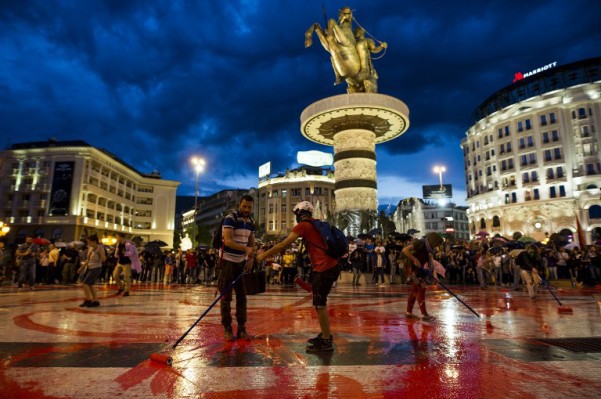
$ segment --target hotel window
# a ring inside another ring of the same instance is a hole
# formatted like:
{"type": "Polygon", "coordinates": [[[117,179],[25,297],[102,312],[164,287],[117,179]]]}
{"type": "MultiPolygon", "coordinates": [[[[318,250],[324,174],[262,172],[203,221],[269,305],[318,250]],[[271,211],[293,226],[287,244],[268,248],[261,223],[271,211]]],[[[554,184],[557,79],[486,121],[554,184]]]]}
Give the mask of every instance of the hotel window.
{"type": "Polygon", "coordinates": [[[586,164],[586,174],[589,175],[594,175],[595,173],[595,171],[594,164],[586,164]]]}
{"type": "Polygon", "coordinates": [[[510,129],[508,124],[506,127],[505,125],[505,137],[506,137],[510,135],[510,129]]]}
{"type": "Polygon", "coordinates": [[[523,122],[522,121],[518,121],[517,124],[517,130],[518,132],[522,132],[524,130],[523,126],[523,122]]]}
{"type": "Polygon", "coordinates": [[[543,132],[542,137],[543,144],[546,144],[550,142],[549,135],[549,133],[547,132],[543,132]]]}
{"type": "Polygon", "coordinates": [[[514,192],[512,192],[511,195],[512,199],[512,203],[516,203],[517,201],[517,194],[514,192]]]}
{"type": "Polygon", "coordinates": [[[526,171],[526,173],[523,173],[523,178],[522,176],[523,183],[529,183],[529,175],[526,171]]]}
{"type": "Polygon", "coordinates": [[[579,108],[578,111],[578,119],[585,119],[587,117],[586,114],[586,109],[584,108],[579,108]]]}
{"type": "Polygon", "coordinates": [[[520,165],[523,166],[527,165],[528,164],[527,155],[521,155],[520,158],[520,165]]]}
{"type": "Polygon", "coordinates": [[[554,112],[551,112],[549,115],[549,119],[551,124],[553,124],[557,122],[556,117],[554,112]]]}
{"type": "Polygon", "coordinates": [[[538,181],[538,175],[536,171],[532,171],[531,174],[531,181],[534,182],[538,181]]]}
{"type": "Polygon", "coordinates": [[[300,197],[301,195],[301,189],[299,188],[292,188],[291,191],[291,196],[294,197],[300,197]]]}
{"type": "Polygon", "coordinates": [[[532,200],[531,191],[531,189],[530,191],[529,189],[524,191],[524,197],[525,201],[530,201],[532,200]]]}
{"type": "Polygon", "coordinates": [[[519,147],[520,149],[524,149],[526,146],[525,138],[520,138],[519,141],[519,147]]]}
{"type": "Polygon", "coordinates": [[[560,197],[565,197],[566,195],[565,187],[562,185],[560,185],[559,188],[559,193],[560,197]]]}
{"type": "Polygon", "coordinates": [[[559,166],[556,170],[557,178],[563,178],[564,176],[563,167],[559,166]]]}
{"type": "Polygon", "coordinates": [[[502,138],[503,136],[503,130],[504,129],[500,128],[498,130],[498,138],[502,138]]]}
{"type": "Polygon", "coordinates": [[[281,207],[281,213],[286,213],[287,211],[287,206],[286,204],[282,204],[281,207]]]}
{"type": "Polygon", "coordinates": [[[509,194],[506,194],[505,197],[505,204],[509,204],[510,202],[510,198],[509,194]]]}
{"type": "Polygon", "coordinates": [[[305,196],[307,197],[311,195],[311,192],[309,187],[306,187],[305,190],[305,196]]]}
{"type": "Polygon", "coordinates": [[[272,214],[274,209],[273,204],[269,204],[269,214],[272,214]]]}
{"type": "Polygon", "coordinates": [[[510,170],[514,168],[513,159],[508,159],[508,169],[510,170]]]}
{"type": "Polygon", "coordinates": [[[590,137],[589,128],[590,127],[586,125],[581,127],[581,136],[584,137],[590,137]]]}
{"type": "Polygon", "coordinates": [[[542,126],[546,126],[547,124],[547,120],[546,115],[541,115],[540,118],[540,125],[542,126]]]}
{"type": "Polygon", "coordinates": [[[272,197],[275,198],[279,196],[278,190],[273,190],[272,193],[272,197]]]}
{"type": "Polygon", "coordinates": [[[539,189],[535,188],[533,191],[534,195],[534,199],[537,200],[541,199],[540,198],[539,189]]]}
{"type": "Polygon", "coordinates": [[[274,221],[269,221],[269,229],[270,231],[274,231],[274,221]]]}
{"type": "Polygon", "coordinates": [[[286,189],[282,189],[281,192],[281,196],[282,198],[286,198],[287,196],[287,191],[286,189]]]}
{"type": "Polygon", "coordinates": [[[526,119],[525,122],[526,130],[531,130],[532,128],[532,127],[530,119],[526,119]]]}
{"type": "Polygon", "coordinates": [[[506,152],[508,152],[508,153],[512,151],[511,144],[512,143],[508,142],[506,144],[506,152]]]}
{"type": "Polygon", "coordinates": [[[528,136],[527,139],[527,146],[529,147],[533,147],[534,145],[534,141],[532,136],[528,136]]]}
{"type": "Polygon", "coordinates": [[[529,153],[529,162],[532,166],[532,164],[536,164],[536,155],[535,153],[531,153],[530,155],[529,153]]]}
{"type": "Polygon", "coordinates": [[[556,192],[556,188],[553,186],[549,188],[549,193],[550,198],[555,198],[557,197],[556,192]]]}
{"type": "Polygon", "coordinates": [[[551,155],[551,151],[549,150],[545,150],[544,153],[544,160],[547,161],[551,161],[552,159],[551,155]]]}
{"type": "Polygon", "coordinates": [[[561,149],[559,148],[555,148],[554,151],[554,159],[557,160],[561,160],[562,158],[561,149]]]}
{"type": "Polygon", "coordinates": [[[557,130],[553,130],[551,134],[552,136],[552,141],[555,142],[559,141],[559,132],[557,130]]]}
{"type": "Polygon", "coordinates": [[[488,151],[486,151],[485,158],[485,160],[488,160],[486,161],[490,160],[490,152],[488,151]]]}
{"type": "Polygon", "coordinates": [[[322,188],[320,187],[315,187],[314,191],[314,195],[322,195],[322,188]]]}

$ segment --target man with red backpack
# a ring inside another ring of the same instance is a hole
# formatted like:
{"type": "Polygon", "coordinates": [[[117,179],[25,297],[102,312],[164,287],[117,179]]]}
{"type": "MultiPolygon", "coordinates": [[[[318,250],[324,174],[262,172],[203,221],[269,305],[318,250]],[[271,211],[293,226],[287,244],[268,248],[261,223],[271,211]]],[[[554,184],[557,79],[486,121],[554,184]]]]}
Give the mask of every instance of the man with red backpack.
{"type": "Polygon", "coordinates": [[[314,224],[315,220],[312,216],[314,211],[313,205],[307,201],[302,201],[295,206],[293,211],[296,216],[297,223],[287,237],[282,241],[263,253],[257,255],[257,261],[261,262],[273,254],[280,253],[294,243],[299,237],[303,238],[313,267],[311,274],[311,282],[313,297],[313,304],[316,309],[321,331],[316,337],[308,340],[307,352],[333,352],[333,343],[327,307],[327,297],[334,283],[338,278],[339,274],[338,259],[327,254],[327,245],[320,232],[314,224]]]}

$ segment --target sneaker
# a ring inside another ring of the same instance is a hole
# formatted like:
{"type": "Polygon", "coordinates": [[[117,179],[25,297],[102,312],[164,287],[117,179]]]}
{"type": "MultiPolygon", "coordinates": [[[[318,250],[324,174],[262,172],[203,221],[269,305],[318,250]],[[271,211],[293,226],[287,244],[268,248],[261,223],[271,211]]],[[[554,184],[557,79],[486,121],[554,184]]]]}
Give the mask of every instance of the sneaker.
{"type": "Polygon", "coordinates": [[[419,317],[414,314],[410,312],[406,312],[405,315],[407,319],[416,319],[419,317]]]}
{"type": "Polygon", "coordinates": [[[234,341],[235,339],[232,328],[231,326],[225,328],[224,337],[226,341],[234,341]]]}
{"type": "Polygon", "coordinates": [[[435,317],[434,317],[430,315],[425,315],[421,317],[422,321],[429,322],[435,320],[435,317]]]}
{"type": "Polygon", "coordinates": [[[124,289],[123,288],[119,288],[117,292],[117,296],[118,295],[124,292],[124,289]]]}
{"type": "Polygon", "coordinates": [[[125,291],[123,295],[123,297],[125,297],[130,296],[129,291],[125,291]]]}
{"type": "Polygon", "coordinates": [[[78,306],[81,307],[86,307],[91,306],[89,305],[93,302],[89,300],[84,300],[84,302],[83,302],[78,306]]]}
{"type": "Polygon", "coordinates": [[[306,352],[308,353],[327,352],[331,352],[334,350],[333,345],[333,340],[331,339],[326,339],[320,338],[311,344],[306,347],[306,352]]]}
{"type": "Polygon", "coordinates": [[[93,301],[86,307],[96,307],[100,306],[100,305],[99,301],[93,301]]]}
{"type": "MultiPolygon", "coordinates": [[[[322,339],[322,333],[319,333],[316,337],[308,339],[307,342],[310,344],[314,344],[318,341],[322,339]]],[[[330,340],[333,340],[333,334],[331,334],[331,336],[330,340]]]]}
{"type": "Polygon", "coordinates": [[[237,339],[245,339],[249,336],[248,335],[246,331],[245,326],[241,325],[243,326],[238,326],[237,331],[237,336],[236,334],[237,339]]]}

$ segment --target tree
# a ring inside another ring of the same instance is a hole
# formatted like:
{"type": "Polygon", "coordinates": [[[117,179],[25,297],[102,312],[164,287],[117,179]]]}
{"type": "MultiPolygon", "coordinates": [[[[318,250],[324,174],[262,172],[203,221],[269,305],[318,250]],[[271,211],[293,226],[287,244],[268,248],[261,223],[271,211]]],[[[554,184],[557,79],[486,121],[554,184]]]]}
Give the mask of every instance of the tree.
{"type": "Polygon", "coordinates": [[[174,230],[173,243],[173,248],[175,249],[179,249],[181,242],[181,236],[179,231],[178,230],[174,230]]]}

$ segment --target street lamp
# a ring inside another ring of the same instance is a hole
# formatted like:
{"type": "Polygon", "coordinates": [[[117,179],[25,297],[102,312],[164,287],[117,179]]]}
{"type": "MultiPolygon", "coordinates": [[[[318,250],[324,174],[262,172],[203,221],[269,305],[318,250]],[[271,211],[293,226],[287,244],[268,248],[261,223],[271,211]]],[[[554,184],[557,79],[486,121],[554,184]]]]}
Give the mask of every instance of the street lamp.
{"type": "Polygon", "coordinates": [[[5,235],[10,231],[10,227],[6,224],[5,223],[0,221],[0,237],[1,237],[5,235]]]}
{"type": "Polygon", "coordinates": [[[442,173],[445,172],[446,172],[446,168],[443,166],[434,166],[433,170],[434,172],[439,174],[440,188],[440,192],[444,191],[444,189],[442,181],[442,173]]]}
{"type": "Polygon", "coordinates": [[[192,239],[196,244],[196,221],[197,207],[199,191],[199,174],[204,170],[205,164],[204,159],[196,157],[192,157],[191,162],[196,173],[196,177],[195,200],[194,204],[193,223],[193,234],[192,239]]]}

